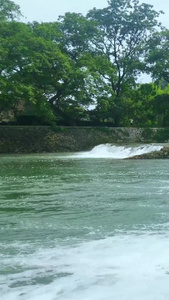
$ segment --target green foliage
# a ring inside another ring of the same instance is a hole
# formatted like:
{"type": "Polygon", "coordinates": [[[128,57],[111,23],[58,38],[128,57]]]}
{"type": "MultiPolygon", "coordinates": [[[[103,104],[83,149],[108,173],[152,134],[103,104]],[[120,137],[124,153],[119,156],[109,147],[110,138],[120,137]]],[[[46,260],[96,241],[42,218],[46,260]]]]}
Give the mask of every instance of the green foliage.
{"type": "Polygon", "coordinates": [[[160,143],[161,142],[168,142],[169,138],[169,128],[166,128],[158,130],[154,136],[154,140],[155,140],[160,143]]]}
{"type": "Polygon", "coordinates": [[[9,0],[0,0],[0,112],[12,110],[16,118],[19,114],[18,105],[22,104],[25,109],[25,114],[30,115],[31,113],[44,121],[52,124],[56,121],[74,125],[80,120],[89,120],[89,116],[97,123],[112,122],[114,126],[130,126],[130,119],[134,119],[134,126],[169,126],[169,106],[168,102],[169,88],[166,83],[169,82],[169,57],[168,53],[169,43],[169,30],[159,32],[160,26],[157,20],[160,13],[156,12],[150,4],[140,4],[138,0],[110,0],[107,7],[103,9],[94,9],[89,12],[86,17],[80,14],[72,13],[67,13],[56,22],[44,23],[34,22],[28,25],[15,20],[21,15],[19,6],[9,0]],[[138,85],[137,80],[140,73],[146,71],[152,73],[156,83],[138,85]],[[88,109],[91,104],[95,105],[93,112],[89,114],[88,109]]]}
{"type": "Polygon", "coordinates": [[[59,20],[60,22],[58,26],[59,26],[60,30],[62,33],[62,40],[61,38],[63,48],[70,57],[75,61],[77,61],[80,56],[85,52],[87,52],[92,49],[92,42],[95,38],[95,37],[98,33],[96,25],[96,22],[92,20],[87,20],[87,18],[80,14],[72,13],[66,13],[65,16],[60,17],[59,20]]]}
{"type": "MultiPolygon", "coordinates": [[[[50,106],[47,103],[53,94],[57,92],[61,84],[61,80],[65,80],[71,71],[69,60],[59,49],[58,45],[50,41],[46,41],[43,37],[39,37],[35,36],[31,26],[13,21],[8,23],[0,23],[0,35],[2,59],[0,63],[1,77],[0,82],[1,92],[0,96],[1,102],[9,103],[10,108],[14,109],[18,101],[30,101],[37,104],[41,111],[47,109],[45,108],[50,106]]],[[[49,110],[48,115],[53,115],[51,113],[49,110]]]]}
{"type": "Polygon", "coordinates": [[[169,30],[163,30],[165,31],[157,32],[155,33],[150,40],[148,45],[147,62],[148,66],[147,67],[147,72],[150,72],[155,80],[156,80],[158,84],[161,80],[167,81],[165,82],[169,83],[169,50],[168,52],[169,46],[169,30]]]}
{"type": "Polygon", "coordinates": [[[99,34],[95,42],[95,46],[98,52],[107,57],[113,68],[113,73],[109,75],[107,79],[111,84],[113,92],[119,97],[125,93],[125,86],[133,86],[140,71],[144,71],[145,67],[143,57],[145,50],[147,40],[152,33],[159,25],[157,19],[160,14],[153,10],[151,5],[145,4],[139,4],[138,0],[112,0],[108,2],[108,7],[103,9],[97,9],[95,8],[88,13],[88,19],[97,21],[99,34]]]}
{"type": "MultiPolygon", "coordinates": [[[[127,97],[130,92],[136,85],[136,81],[140,73],[145,70],[145,65],[144,58],[147,41],[155,30],[160,25],[157,20],[159,13],[153,10],[152,6],[147,4],[139,4],[139,1],[135,0],[112,0],[108,2],[108,7],[101,9],[97,9],[95,8],[87,14],[88,19],[97,22],[97,26],[98,34],[93,42],[96,50],[96,55],[104,57],[101,61],[100,68],[96,67],[102,81],[102,86],[107,86],[106,89],[108,93],[107,101],[112,103],[113,102],[111,114],[115,124],[117,126],[126,122],[124,119],[129,105],[130,107],[130,99],[127,105],[127,97]]],[[[105,97],[102,97],[105,101],[105,97]]]]}
{"type": "Polygon", "coordinates": [[[158,123],[160,127],[169,127],[169,94],[160,94],[162,95],[157,95],[154,99],[154,110],[158,119],[158,123]]]}
{"type": "Polygon", "coordinates": [[[134,124],[137,126],[147,127],[156,126],[157,124],[157,117],[154,111],[154,99],[157,95],[161,93],[161,89],[159,87],[152,83],[148,84],[144,84],[140,85],[135,89],[132,91],[130,97],[131,97],[129,110],[128,111],[128,115],[134,120],[134,124]]]}
{"type": "Polygon", "coordinates": [[[19,5],[15,4],[13,1],[9,0],[0,0],[0,22],[5,21],[13,20],[19,18],[21,15],[20,9],[19,5]]]}

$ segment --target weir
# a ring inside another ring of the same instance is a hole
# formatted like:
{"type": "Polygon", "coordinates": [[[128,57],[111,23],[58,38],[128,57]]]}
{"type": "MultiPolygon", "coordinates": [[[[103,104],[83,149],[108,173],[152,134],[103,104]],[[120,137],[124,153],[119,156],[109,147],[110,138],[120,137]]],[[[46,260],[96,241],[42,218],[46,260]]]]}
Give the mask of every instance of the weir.
{"type": "Polygon", "coordinates": [[[152,144],[136,145],[130,146],[132,145],[125,145],[121,146],[109,144],[102,144],[95,147],[90,151],[85,152],[81,152],[75,155],[74,155],[70,157],[89,158],[105,158],[118,159],[122,159],[132,157],[137,155],[141,155],[146,153],[150,153],[156,151],[160,151],[163,147],[162,145],[152,144]]]}

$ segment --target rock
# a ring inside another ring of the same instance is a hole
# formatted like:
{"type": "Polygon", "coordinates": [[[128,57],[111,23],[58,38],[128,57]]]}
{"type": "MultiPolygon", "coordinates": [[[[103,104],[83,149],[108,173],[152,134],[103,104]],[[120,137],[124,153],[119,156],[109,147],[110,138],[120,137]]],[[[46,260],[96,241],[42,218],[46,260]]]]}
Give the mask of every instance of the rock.
{"type": "Polygon", "coordinates": [[[128,159],[169,159],[169,146],[167,146],[163,147],[160,151],[156,151],[152,152],[139,155],[137,155],[127,158],[128,159]]]}

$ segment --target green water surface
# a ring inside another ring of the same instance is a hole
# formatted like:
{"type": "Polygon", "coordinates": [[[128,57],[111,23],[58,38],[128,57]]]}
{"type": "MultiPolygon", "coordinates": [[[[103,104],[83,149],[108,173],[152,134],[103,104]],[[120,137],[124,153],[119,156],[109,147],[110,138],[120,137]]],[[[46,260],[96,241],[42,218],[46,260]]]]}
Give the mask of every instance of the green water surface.
{"type": "Polygon", "coordinates": [[[73,159],[68,156],[50,155],[29,155],[21,156],[0,156],[0,232],[1,242],[10,243],[15,240],[20,241],[26,241],[30,243],[47,243],[57,239],[59,243],[71,238],[76,239],[83,239],[98,238],[104,235],[114,234],[114,232],[123,231],[161,230],[168,221],[169,201],[169,160],[137,161],[102,159],[73,159]]]}

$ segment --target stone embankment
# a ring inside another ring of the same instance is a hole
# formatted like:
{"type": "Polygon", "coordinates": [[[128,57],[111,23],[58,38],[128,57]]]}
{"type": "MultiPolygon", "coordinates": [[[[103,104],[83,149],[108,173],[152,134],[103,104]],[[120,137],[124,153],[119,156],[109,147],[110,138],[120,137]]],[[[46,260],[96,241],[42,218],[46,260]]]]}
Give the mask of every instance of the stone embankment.
{"type": "Polygon", "coordinates": [[[96,146],[100,144],[111,143],[117,143],[144,142],[145,138],[144,129],[136,128],[130,128],[96,127],[65,127],[57,126],[53,127],[47,126],[0,126],[0,153],[22,153],[65,152],[73,152],[89,150],[96,146]]]}
{"type": "MultiPolygon", "coordinates": [[[[47,126],[0,126],[0,153],[23,153],[64,152],[73,152],[89,150],[98,145],[108,143],[115,144],[126,143],[124,144],[143,143],[164,143],[169,142],[169,128],[145,128],[123,127],[116,128],[114,127],[61,127],[57,126],[53,127],[47,126]]],[[[153,156],[153,158],[158,155],[157,151],[153,156]]]]}

